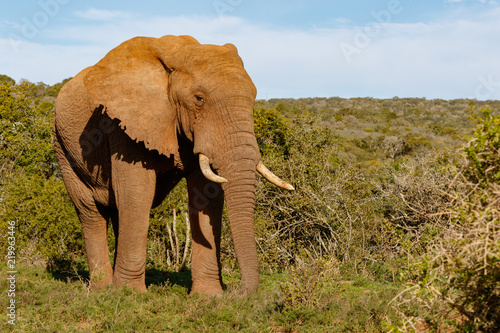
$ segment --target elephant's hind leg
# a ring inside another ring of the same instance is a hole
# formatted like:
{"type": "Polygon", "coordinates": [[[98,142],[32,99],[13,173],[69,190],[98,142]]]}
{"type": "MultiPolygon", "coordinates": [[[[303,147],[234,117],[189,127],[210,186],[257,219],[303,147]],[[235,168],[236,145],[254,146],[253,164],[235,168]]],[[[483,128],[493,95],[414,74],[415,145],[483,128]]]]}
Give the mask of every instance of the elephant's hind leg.
{"type": "Polygon", "coordinates": [[[71,198],[76,208],[78,216],[81,222],[90,274],[90,289],[101,289],[112,283],[113,271],[110,262],[108,253],[107,232],[107,225],[109,218],[108,213],[106,209],[97,205],[93,196],[92,190],[86,186],[76,174],[60,148],[59,144],[56,140],[56,149],[61,170],[66,187],[71,198]]]}
{"type": "Polygon", "coordinates": [[[113,271],[109,258],[107,238],[107,229],[109,217],[103,208],[98,207],[96,205],[86,207],[83,209],[78,209],[78,213],[79,217],[82,222],[82,229],[85,241],[86,251],[90,274],[90,289],[97,290],[112,284],[113,278],[113,271]]]}

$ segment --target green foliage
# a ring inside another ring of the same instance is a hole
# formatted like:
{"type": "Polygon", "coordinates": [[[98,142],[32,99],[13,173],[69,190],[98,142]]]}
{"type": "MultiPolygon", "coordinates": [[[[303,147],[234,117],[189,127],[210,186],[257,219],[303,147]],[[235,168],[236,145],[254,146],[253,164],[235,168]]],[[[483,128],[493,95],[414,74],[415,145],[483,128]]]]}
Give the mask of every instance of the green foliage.
{"type": "MultiPolygon", "coordinates": [[[[41,87],[28,82],[17,85],[0,83],[0,234],[5,235],[7,223],[15,220],[18,231],[16,238],[16,245],[26,259],[33,261],[71,261],[76,257],[81,256],[83,251],[83,242],[79,225],[73,205],[70,201],[58,172],[52,138],[53,102],[46,100],[37,99],[37,91],[41,87]]],[[[1,236],[0,245],[4,245],[7,238],[1,236]]]]}
{"type": "Polygon", "coordinates": [[[15,80],[10,77],[6,75],[0,75],[0,84],[3,83],[7,83],[11,85],[15,85],[15,80]]]}
{"type": "Polygon", "coordinates": [[[481,116],[479,116],[475,113],[475,109],[472,105],[472,119],[477,122],[476,130],[469,139],[469,145],[464,149],[472,166],[466,170],[466,175],[471,178],[476,182],[484,186],[488,183],[500,183],[500,117],[492,115],[490,108],[484,108],[480,110],[481,116]]]}
{"type": "Polygon", "coordinates": [[[297,113],[281,105],[281,113],[272,108],[266,109],[259,106],[260,117],[256,119],[256,136],[262,142],[273,142],[272,130],[268,129],[290,124],[284,136],[280,137],[281,145],[287,147],[287,154],[262,154],[263,161],[282,178],[291,180],[296,189],[295,193],[285,193],[264,181],[259,184],[257,191],[256,224],[257,239],[263,268],[272,271],[284,269],[298,260],[334,259],[347,265],[357,261],[364,269],[376,271],[378,278],[394,280],[394,272],[402,272],[408,265],[401,265],[401,261],[423,251],[432,239],[436,223],[442,223],[441,210],[447,208],[448,197],[443,194],[452,177],[446,168],[447,158],[438,159],[439,154],[426,152],[433,147],[424,139],[415,138],[401,139],[391,136],[379,136],[377,140],[366,139],[345,141],[331,130],[318,124],[317,118],[307,112],[297,113]],[[352,149],[351,142],[355,142],[357,147],[375,152],[385,151],[384,158],[366,163],[356,163],[358,151],[352,149]],[[399,157],[405,149],[420,152],[421,156],[406,160],[399,157]],[[380,268],[378,262],[394,262],[397,268],[380,268]],[[266,119],[266,127],[258,122],[262,118],[266,119]],[[288,119],[281,114],[288,114],[288,119]]]}
{"type": "Polygon", "coordinates": [[[47,89],[45,93],[45,95],[56,98],[57,96],[64,85],[65,84],[70,80],[71,80],[71,78],[67,78],[61,82],[49,87],[47,87],[47,89]]]}
{"type": "Polygon", "coordinates": [[[449,255],[450,260],[444,263],[444,268],[449,278],[443,294],[453,309],[459,312],[466,319],[457,326],[464,330],[469,328],[475,331],[492,332],[500,332],[500,207],[498,203],[500,195],[500,116],[492,116],[490,108],[481,109],[482,117],[473,116],[478,125],[470,139],[469,145],[465,149],[469,163],[463,173],[468,180],[465,184],[468,191],[464,193],[457,193],[458,203],[455,214],[455,218],[458,224],[458,231],[461,237],[449,240],[450,249],[459,249],[458,255],[449,255]]]}
{"type": "Polygon", "coordinates": [[[47,178],[54,174],[57,167],[55,154],[52,141],[52,135],[53,103],[46,101],[36,105],[29,95],[35,85],[25,82],[18,86],[0,84],[0,163],[5,171],[25,172],[29,174],[38,174],[47,178]]]}
{"type": "Polygon", "coordinates": [[[429,149],[433,146],[431,142],[428,138],[419,136],[416,136],[412,134],[406,134],[405,137],[404,145],[401,152],[403,155],[407,155],[423,149],[429,149]]]}
{"type": "MultiPolygon", "coordinates": [[[[268,109],[258,108],[259,116],[255,118],[256,135],[259,141],[268,143],[263,147],[276,145],[279,140],[281,147],[268,154],[265,148],[262,152],[262,158],[267,166],[283,178],[291,180],[296,189],[296,193],[286,193],[267,183],[260,183],[257,190],[256,225],[257,238],[260,246],[266,252],[261,254],[271,259],[263,263],[271,269],[283,268],[294,261],[295,254],[301,248],[313,245],[314,249],[319,249],[318,243],[322,237],[330,238],[330,223],[318,217],[317,199],[310,195],[320,192],[338,163],[335,154],[336,148],[335,137],[329,130],[317,126],[314,117],[308,113],[295,115],[287,126],[287,120],[274,109],[268,109]],[[281,128],[282,135],[278,137],[274,135],[273,128],[281,128]]],[[[294,112],[282,106],[282,112],[294,112]]],[[[322,212],[328,208],[320,207],[322,212]]]]}
{"type": "Polygon", "coordinates": [[[452,223],[435,237],[433,246],[429,246],[426,255],[417,265],[419,272],[415,283],[411,286],[402,307],[402,311],[407,317],[407,322],[426,322],[428,327],[437,330],[441,330],[453,328],[463,332],[500,332],[500,208],[498,204],[500,189],[498,174],[498,158],[500,142],[500,116],[492,116],[489,109],[481,109],[482,117],[473,116],[478,125],[465,149],[467,156],[467,162],[462,172],[456,174],[455,180],[458,184],[450,194],[453,199],[450,215],[452,223]],[[404,304],[409,301],[415,303],[425,304],[427,311],[411,310],[404,304]]]}
{"type": "MultiPolygon", "coordinates": [[[[296,192],[286,192],[259,178],[256,196],[255,230],[262,272],[280,275],[263,275],[264,293],[249,301],[230,296],[222,300],[204,299],[186,300],[190,242],[187,221],[187,196],[184,182],[175,188],[161,205],[151,211],[148,244],[147,280],[151,294],[139,296],[129,291],[86,297],[86,303],[73,306],[74,294],[87,295],[84,271],[67,276],[72,282],[57,281],[60,270],[38,271],[45,285],[35,285],[33,276],[29,275],[19,285],[27,290],[21,304],[28,304],[25,318],[50,318],[35,324],[44,329],[94,331],[163,328],[165,322],[172,323],[169,329],[204,330],[212,325],[219,331],[382,331],[403,329],[411,323],[427,329],[449,327],[466,330],[495,331],[498,318],[499,244],[498,201],[500,171],[498,101],[489,101],[491,108],[483,108],[469,120],[466,116],[468,101],[405,99],[378,100],[367,98],[334,98],[257,101],[254,111],[255,130],[263,161],[275,173],[295,186],[296,192]],[[388,304],[399,281],[415,281],[411,306],[402,311],[408,321],[401,324],[388,304]],[[469,162],[461,174],[455,170],[464,151],[469,162]],[[55,293],[65,308],[60,310],[46,295],[55,293]],[[463,143],[462,136],[469,135],[475,127],[465,151],[457,150],[463,143]],[[117,321],[117,311],[124,311],[131,320],[117,321]],[[172,315],[161,312],[161,308],[175,309],[172,315]],[[371,288],[376,282],[388,288],[371,288]],[[230,309],[249,311],[242,315],[230,309]]],[[[16,221],[18,258],[29,263],[85,269],[81,228],[60,176],[53,149],[51,130],[55,98],[66,80],[53,86],[23,82],[17,85],[8,77],[0,76],[0,247],[5,247],[8,221],[16,221]]],[[[223,225],[222,256],[225,282],[233,289],[239,278],[228,225],[226,219],[223,225]]],[[[31,319],[26,319],[23,327],[33,327],[31,319]]],[[[112,248],[113,238],[110,229],[109,240],[112,248]]]]}
{"type": "Polygon", "coordinates": [[[283,109],[284,105],[278,105],[277,108],[267,109],[261,105],[254,108],[254,128],[256,133],[258,143],[261,150],[262,154],[285,155],[289,155],[289,146],[287,140],[290,136],[290,127],[283,116],[282,118],[279,109],[283,109]]]}
{"type": "Polygon", "coordinates": [[[69,261],[83,255],[83,239],[80,225],[74,208],[66,192],[63,182],[55,177],[45,178],[39,175],[30,175],[20,174],[11,177],[6,185],[2,187],[4,194],[0,208],[0,229],[2,234],[1,241],[6,241],[7,222],[16,221],[16,245],[18,249],[22,250],[21,255],[36,262],[39,258],[43,263],[48,257],[52,262],[69,261]]]}

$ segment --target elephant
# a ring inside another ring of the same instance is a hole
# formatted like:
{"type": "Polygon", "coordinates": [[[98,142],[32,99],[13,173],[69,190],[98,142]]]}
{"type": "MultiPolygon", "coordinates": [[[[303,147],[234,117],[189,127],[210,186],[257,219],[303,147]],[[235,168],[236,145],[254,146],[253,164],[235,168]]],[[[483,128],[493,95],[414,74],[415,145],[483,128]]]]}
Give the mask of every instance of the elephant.
{"type": "Polygon", "coordinates": [[[142,292],[146,291],[145,276],[147,239],[150,210],[160,204],[179,181],[185,177],[188,191],[189,217],[192,235],[191,293],[217,295],[223,292],[220,255],[222,212],[225,201],[234,250],[242,274],[238,292],[249,293],[258,289],[259,275],[254,225],[255,190],[257,172],[274,184],[290,191],[294,188],[269,171],[261,161],[253,126],[253,108],[256,97],[256,89],[245,68],[234,44],[217,45],[201,44],[193,37],[167,35],[160,38],[138,37],[127,40],[112,50],[96,64],[83,70],[65,84],[56,99],[53,131],[55,149],[63,180],[81,223],[90,277],[90,289],[97,290],[110,286],[115,289],[127,286],[142,292]],[[114,261],[112,266],[108,253],[107,231],[110,221],[115,235],[114,261]]]}

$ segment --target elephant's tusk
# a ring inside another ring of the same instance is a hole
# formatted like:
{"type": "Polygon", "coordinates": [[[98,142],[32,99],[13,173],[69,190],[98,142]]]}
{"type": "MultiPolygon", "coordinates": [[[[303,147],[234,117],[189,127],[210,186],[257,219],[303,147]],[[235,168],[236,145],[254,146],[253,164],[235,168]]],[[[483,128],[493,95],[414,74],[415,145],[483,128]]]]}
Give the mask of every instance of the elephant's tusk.
{"type": "Polygon", "coordinates": [[[227,181],[226,179],[222,177],[215,174],[212,170],[210,166],[209,158],[205,155],[203,154],[199,154],[199,162],[202,173],[205,177],[206,178],[211,181],[217,183],[226,183],[227,181]]]}
{"type": "Polygon", "coordinates": [[[268,169],[262,162],[260,160],[257,166],[257,171],[265,178],[270,182],[275,185],[282,188],[290,191],[294,191],[295,189],[292,185],[284,181],[277,176],[268,169]]]}

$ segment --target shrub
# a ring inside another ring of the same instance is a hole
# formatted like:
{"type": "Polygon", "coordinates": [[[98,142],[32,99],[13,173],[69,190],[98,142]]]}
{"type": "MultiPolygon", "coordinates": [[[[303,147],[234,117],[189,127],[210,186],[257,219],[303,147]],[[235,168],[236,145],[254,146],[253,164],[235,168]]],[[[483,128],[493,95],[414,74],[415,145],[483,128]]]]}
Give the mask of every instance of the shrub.
{"type": "Polygon", "coordinates": [[[290,275],[288,279],[280,283],[280,288],[283,298],[283,304],[285,308],[295,309],[305,307],[311,309],[321,307],[324,300],[324,295],[327,291],[329,296],[335,293],[340,285],[334,281],[339,277],[338,262],[334,259],[327,260],[319,259],[312,264],[308,265],[303,262],[299,262],[289,270],[290,275]],[[326,290],[327,286],[335,290],[326,290]]]}
{"type": "Polygon", "coordinates": [[[465,171],[465,175],[475,183],[479,184],[483,187],[488,187],[489,184],[496,184],[500,183],[500,116],[491,116],[491,109],[485,108],[480,110],[482,117],[478,117],[472,108],[472,118],[477,121],[477,126],[475,131],[470,138],[469,144],[465,149],[470,165],[465,171]]]}
{"type": "Polygon", "coordinates": [[[23,259],[40,264],[50,260],[49,264],[60,262],[68,262],[84,254],[81,228],[73,205],[68,196],[62,180],[52,177],[47,179],[39,175],[30,175],[20,174],[10,178],[8,183],[2,187],[3,194],[0,206],[0,214],[1,246],[4,247],[7,239],[6,235],[8,222],[16,221],[16,245],[19,255],[18,259],[23,259]]]}
{"type": "MultiPolygon", "coordinates": [[[[25,81],[19,85],[13,85],[9,83],[0,83],[0,233],[4,236],[9,222],[16,221],[16,246],[20,259],[43,262],[50,258],[52,262],[69,261],[83,253],[83,241],[75,210],[68,196],[62,180],[59,176],[52,140],[53,103],[46,101],[38,103],[33,96],[40,87],[25,81]]],[[[5,246],[6,237],[1,237],[0,245],[5,246]]]]}
{"type": "Polygon", "coordinates": [[[407,317],[407,323],[425,322],[428,328],[437,329],[446,329],[453,328],[465,332],[500,332],[500,187],[498,175],[500,138],[500,116],[492,116],[489,109],[482,109],[480,118],[473,113],[477,126],[466,147],[467,163],[462,171],[456,175],[455,180],[458,184],[455,191],[450,193],[454,205],[451,213],[451,222],[448,228],[442,231],[421,261],[417,265],[419,273],[416,280],[400,300],[401,311],[407,317]],[[417,303],[423,304],[428,311],[414,311],[406,304],[417,303]]]}
{"type": "Polygon", "coordinates": [[[278,175],[292,182],[296,188],[295,193],[286,193],[264,181],[257,183],[256,232],[258,245],[266,259],[264,263],[266,268],[273,269],[285,268],[292,263],[303,248],[307,248],[318,256],[322,253],[331,253],[329,242],[333,243],[332,236],[332,225],[338,228],[338,219],[331,217],[335,214],[328,209],[328,203],[336,199],[328,195],[336,189],[330,185],[334,171],[338,166],[338,160],[335,155],[337,147],[333,133],[316,125],[314,117],[309,113],[294,115],[289,123],[274,109],[261,108],[257,111],[261,114],[255,120],[256,134],[259,142],[265,142],[262,157],[265,163],[278,175]],[[277,146],[269,153],[266,147],[277,146]],[[266,119],[265,126],[260,122],[266,119]],[[282,136],[275,135],[282,132],[282,136]]]}

